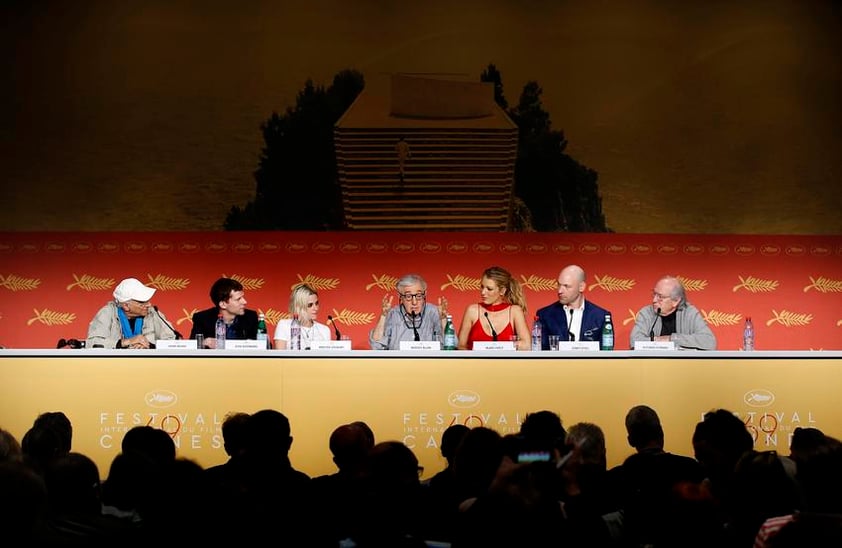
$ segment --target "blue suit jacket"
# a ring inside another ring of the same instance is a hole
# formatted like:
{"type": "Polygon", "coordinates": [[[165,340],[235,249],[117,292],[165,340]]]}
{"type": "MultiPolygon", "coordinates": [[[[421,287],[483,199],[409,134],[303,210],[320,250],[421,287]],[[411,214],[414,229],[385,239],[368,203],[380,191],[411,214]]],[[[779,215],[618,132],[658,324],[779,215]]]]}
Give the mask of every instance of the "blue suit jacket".
{"type": "MultiPolygon", "coordinates": [[[[560,336],[563,340],[567,340],[568,328],[568,317],[561,303],[557,302],[537,310],[537,317],[542,323],[542,350],[549,350],[548,336],[552,334],[560,336]]],[[[605,315],[611,313],[586,299],[583,314],[580,333],[576,337],[576,341],[601,341],[601,332],[605,322],[605,315]]]]}

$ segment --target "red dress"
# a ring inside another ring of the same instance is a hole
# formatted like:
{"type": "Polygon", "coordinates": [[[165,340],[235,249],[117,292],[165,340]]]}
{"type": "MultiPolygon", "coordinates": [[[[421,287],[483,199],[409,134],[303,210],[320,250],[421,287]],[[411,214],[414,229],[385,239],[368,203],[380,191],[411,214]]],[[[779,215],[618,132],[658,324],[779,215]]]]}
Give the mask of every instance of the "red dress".
{"type": "MultiPolygon", "coordinates": [[[[483,328],[483,321],[487,326],[489,323],[485,318],[484,314],[480,311],[478,316],[478,320],[473,323],[469,332],[467,343],[468,348],[473,349],[473,341],[491,341],[495,340],[492,335],[485,332],[483,328]]],[[[497,333],[497,341],[511,341],[515,333],[514,328],[511,322],[511,304],[507,303],[503,303],[492,305],[487,305],[478,302],[478,306],[488,311],[497,311],[509,309],[509,321],[503,330],[497,333]]]]}

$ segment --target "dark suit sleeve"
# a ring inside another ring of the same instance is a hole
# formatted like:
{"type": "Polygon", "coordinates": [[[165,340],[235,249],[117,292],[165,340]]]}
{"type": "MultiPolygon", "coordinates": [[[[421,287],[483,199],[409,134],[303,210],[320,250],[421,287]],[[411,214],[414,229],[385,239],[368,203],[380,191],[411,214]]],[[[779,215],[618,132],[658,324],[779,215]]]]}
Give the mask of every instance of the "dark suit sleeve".
{"type": "Polygon", "coordinates": [[[206,339],[215,337],[215,321],[217,316],[216,309],[209,309],[194,313],[192,318],[193,324],[191,331],[190,338],[194,340],[196,334],[202,333],[206,339]]]}

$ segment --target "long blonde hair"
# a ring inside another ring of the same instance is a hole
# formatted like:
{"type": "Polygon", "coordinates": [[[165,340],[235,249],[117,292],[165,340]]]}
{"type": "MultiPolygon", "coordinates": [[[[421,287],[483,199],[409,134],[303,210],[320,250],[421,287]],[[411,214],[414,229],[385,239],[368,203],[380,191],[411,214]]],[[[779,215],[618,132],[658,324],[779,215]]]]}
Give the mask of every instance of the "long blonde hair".
{"type": "Polygon", "coordinates": [[[505,300],[511,304],[520,306],[526,314],[527,306],[525,297],[521,286],[517,280],[513,277],[509,271],[502,267],[498,266],[493,266],[488,268],[483,272],[482,276],[492,280],[496,283],[498,287],[505,290],[503,296],[505,300]]]}

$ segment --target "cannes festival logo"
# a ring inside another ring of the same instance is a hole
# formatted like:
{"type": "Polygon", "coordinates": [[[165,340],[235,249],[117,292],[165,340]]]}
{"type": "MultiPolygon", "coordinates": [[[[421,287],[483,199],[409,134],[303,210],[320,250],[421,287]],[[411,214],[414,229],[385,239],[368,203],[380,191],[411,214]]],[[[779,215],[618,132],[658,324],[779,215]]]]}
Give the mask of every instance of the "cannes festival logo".
{"type": "Polygon", "coordinates": [[[751,407],[768,407],[775,401],[775,397],[773,393],[764,389],[755,389],[749,391],[744,394],[744,402],[751,407]]]}
{"type": "Polygon", "coordinates": [[[178,399],[176,394],[168,390],[154,390],[147,393],[144,397],[145,403],[149,406],[155,408],[165,408],[170,407],[176,404],[178,399]]]}
{"type": "Polygon", "coordinates": [[[451,393],[448,397],[448,401],[451,406],[459,408],[471,408],[477,406],[480,401],[480,397],[478,393],[470,390],[458,390],[451,393]]]}

